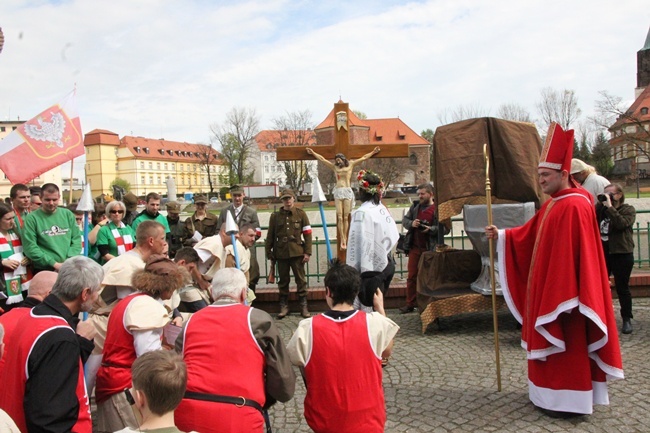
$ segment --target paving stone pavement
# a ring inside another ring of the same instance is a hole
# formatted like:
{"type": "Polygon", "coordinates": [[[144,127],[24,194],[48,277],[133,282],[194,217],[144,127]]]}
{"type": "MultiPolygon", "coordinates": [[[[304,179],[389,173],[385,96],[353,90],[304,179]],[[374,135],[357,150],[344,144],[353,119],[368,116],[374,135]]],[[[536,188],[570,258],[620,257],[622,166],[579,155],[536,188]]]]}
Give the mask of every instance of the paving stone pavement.
{"type": "MultiPolygon", "coordinates": [[[[626,380],[610,382],[610,406],[595,406],[593,415],[564,420],[550,418],[534,408],[528,399],[525,351],[520,347],[520,333],[516,328],[516,322],[508,312],[499,313],[499,326],[502,392],[498,392],[497,387],[491,313],[474,313],[441,320],[444,329],[439,330],[435,325],[423,336],[418,314],[399,315],[397,310],[389,310],[388,314],[401,328],[396,338],[393,354],[388,365],[384,370],[384,384],[388,419],[386,432],[650,432],[650,371],[646,365],[650,359],[650,298],[634,298],[634,334],[620,336],[626,380]]],[[[270,411],[274,432],[311,432],[302,416],[305,387],[296,368],[298,378],[295,397],[286,404],[277,403],[270,411]]],[[[287,343],[301,317],[293,314],[277,323],[287,343]]],[[[618,312],[617,301],[613,308],[618,312]]]]}

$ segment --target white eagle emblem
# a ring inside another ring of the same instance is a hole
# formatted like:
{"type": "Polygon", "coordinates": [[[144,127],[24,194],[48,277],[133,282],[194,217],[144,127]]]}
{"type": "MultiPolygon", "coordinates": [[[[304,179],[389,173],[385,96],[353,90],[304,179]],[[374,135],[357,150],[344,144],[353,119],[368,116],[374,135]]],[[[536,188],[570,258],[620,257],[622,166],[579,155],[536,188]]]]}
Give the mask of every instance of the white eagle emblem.
{"type": "Polygon", "coordinates": [[[40,126],[25,124],[25,133],[31,138],[35,140],[44,141],[55,143],[58,147],[63,148],[64,144],[62,140],[66,125],[63,115],[59,112],[53,113],[50,122],[43,121],[40,116],[36,119],[40,126]]]}

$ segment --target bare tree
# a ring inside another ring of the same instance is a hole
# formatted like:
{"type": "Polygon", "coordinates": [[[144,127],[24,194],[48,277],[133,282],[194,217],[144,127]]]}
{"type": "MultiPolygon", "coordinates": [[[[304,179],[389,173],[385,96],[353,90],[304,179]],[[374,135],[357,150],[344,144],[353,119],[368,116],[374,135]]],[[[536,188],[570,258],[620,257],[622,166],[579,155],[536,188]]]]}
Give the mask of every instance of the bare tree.
{"type": "Polygon", "coordinates": [[[497,117],[502,119],[515,121],[526,122],[532,122],[530,114],[527,109],[520,105],[515,103],[503,103],[497,110],[497,117]]]}
{"type": "Polygon", "coordinates": [[[437,115],[439,122],[443,125],[456,122],[463,120],[488,116],[490,111],[482,108],[479,103],[474,105],[466,106],[460,105],[453,109],[445,109],[437,115]]]}
{"type": "Polygon", "coordinates": [[[320,183],[324,190],[328,193],[332,193],[334,188],[336,185],[336,176],[334,171],[323,163],[319,161],[317,163],[317,175],[320,183]]]}
{"type": "Polygon", "coordinates": [[[219,146],[224,162],[228,166],[227,181],[223,183],[233,184],[234,183],[242,184],[249,183],[252,179],[255,170],[251,166],[250,158],[256,145],[254,138],[259,131],[259,117],[254,108],[247,108],[233,107],[226,115],[225,121],[221,124],[214,124],[210,126],[212,134],[211,143],[219,146]]]}
{"type": "Polygon", "coordinates": [[[214,189],[217,184],[217,178],[220,174],[216,166],[217,163],[221,157],[214,147],[212,143],[208,145],[202,145],[204,152],[199,152],[200,166],[201,171],[205,173],[207,177],[210,190],[210,193],[214,193],[214,189]]]}
{"type": "Polygon", "coordinates": [[[365,167],[379,174],[387,188],[392,184],[402,179],[404,172],[404,167],[408,165],[408,158],[372,158],[364,162],[365,167]]]}
{"type": "Polygon", "coordinates": [[[541,100],[535,105],[542,118],[542,124],[538,125],[544,132],[552,122],[556,122],[564,129],[570,129],[572,124],[577,120],[581,113],[575,92],[567,89],[560,91],[548,87],[541,90],[541,100]]]}
{"type": "Polygon", "coordinates": [[[606,91],[600,91],[601,99],[596,101],[595,114],[590,120],[598,127],[610,131],[612,135],[610,141],[612,145],[623,144],[631,145],[635,151],[635,153],[639,153],[650,159],[650,132],[647,128],[648,122],[642,120],[642,113],[640,107],[633,107],[627,108],[623,105],[622,98],[610,94],[606,91]]]}
{"type": "MultiPolygon", "coordinates": [[[[288,112],[284,115],[273,119],[274,129],[278,131],[278,146],[304,146],[315,144],[316,140],[313,129],[312,114],[310,110],[301,110],[303,111],[288,112]]],[[[293,161],[283,161],[283,169],[287,184],[296,191],[301,191],[305,182],[311,181],[311,177],[309,171],[310,164],[303,160],[297,160],[293,161]]]]}

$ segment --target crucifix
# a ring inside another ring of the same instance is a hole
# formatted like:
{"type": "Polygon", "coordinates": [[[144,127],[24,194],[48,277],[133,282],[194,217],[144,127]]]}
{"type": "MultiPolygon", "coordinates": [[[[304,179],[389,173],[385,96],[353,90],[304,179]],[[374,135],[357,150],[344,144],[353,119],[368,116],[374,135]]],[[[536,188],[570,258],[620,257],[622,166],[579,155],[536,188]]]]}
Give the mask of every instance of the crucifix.
{"type": "Polygon", "coordinates": [[[350,144],[349,104],[339,101],[334,107],[331,125],[327,126],[323,129],[334,129],[334,145],[322,145],[311,147],[283,147],[277,149],[277,161],[318,159],[335,171],[337,178],[337,187],[335,191],[335,198],[337,210],[337,258],[345,262],[346,252],[347,227],[349,227],[349,218],[352,200],[347,197],[348,192],[343,190],[350,187],[350,178],[354,164],[364,161],[374,155],[379,158],[409,157],[409,147],[407,143],[381,143],[381,149],[375,144],[350,144]],[[347,159],[352,163],[352,167],[345,165],[347,159]],[[340,176],[348,176],[348,179],[341,179],[340,176]],[[334,164],[326,160],[335,160],[334,164]],[[348,171],[344,167],[349,167],[348,171]]]}

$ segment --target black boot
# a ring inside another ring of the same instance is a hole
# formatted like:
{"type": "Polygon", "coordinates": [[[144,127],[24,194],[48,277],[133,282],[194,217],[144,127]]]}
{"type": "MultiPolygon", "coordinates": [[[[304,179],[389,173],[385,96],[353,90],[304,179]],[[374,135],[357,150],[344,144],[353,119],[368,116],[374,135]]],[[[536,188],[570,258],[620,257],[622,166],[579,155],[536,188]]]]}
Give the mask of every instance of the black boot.
{"type": "Polygon", "coordinates": [[[625,334],[630,334],[633,332],[633,328],[631,323],[631,319],[629,318],[624,318],[623,320],[622,333],[625,334]]]}
{"type": "Polygon", "coordinates": [[[301,308],[300,313],[303,318],[307,318],[311,317],[311,315],[308,310],[307,297],[305,296],[301,296],[300,299],[300,306],[301,308]]]}

